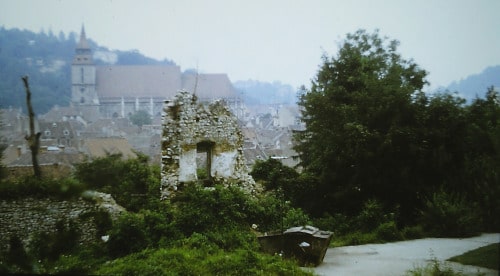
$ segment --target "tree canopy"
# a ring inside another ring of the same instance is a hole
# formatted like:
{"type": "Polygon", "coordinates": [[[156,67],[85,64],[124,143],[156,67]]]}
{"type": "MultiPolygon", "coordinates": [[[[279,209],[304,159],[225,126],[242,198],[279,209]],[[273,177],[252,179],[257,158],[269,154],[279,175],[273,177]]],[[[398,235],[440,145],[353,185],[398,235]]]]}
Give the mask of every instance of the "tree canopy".
{"type": "Polygon", "coordinates": [[[411,218],[427,196],[443,186],[450,191],[467,194],[476,188],[471,182],[486,182],[490,185],[499,185],[498,175],[492,172],[492,167],[487,168],[490,173],[483,172],[469,175],[480,164],[494,164],[498,167],[498,118],[498,93],[491,91],[486,100],[478,99],[468,108],[464,100],[452,94],[444,93],[430,96],[424,93],[427,72],[419,67],[414,61],[405,59],[397,52],[398,42],[381,36],[377,30],[372,33],[360,30],[345,37],[336,56],[323,55],[323,62],[310,88],[301,95],[299,102],[306,127],[305,131],[296,134],[296,149],[305,172],[317,176],[318,186],[315,192],[322,210],[309,210],[318,213],[325,211],[355,213],[369,199],[376,198],[390,208],[399,208],[405,218],[411,218]]]}

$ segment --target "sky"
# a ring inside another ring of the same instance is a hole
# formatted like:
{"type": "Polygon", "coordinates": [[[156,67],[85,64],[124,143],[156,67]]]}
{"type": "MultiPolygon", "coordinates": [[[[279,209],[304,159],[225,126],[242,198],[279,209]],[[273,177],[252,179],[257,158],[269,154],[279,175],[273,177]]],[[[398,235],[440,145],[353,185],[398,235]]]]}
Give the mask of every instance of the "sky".
{"type": "Polygon", "coordinates": [[[430,89],[448,85],[452,82],[483,71],[486,67],[500,64],[500,0],[494,0],[259,0],[79,0],[0,0],[0,25],[8,29],[14,28],[27,29],[35,32],[51,30],[56,35],[60,32],[79,32],[84,23],[87,37],[110,49],[125,50],[136,50],[149,57],[172,60],[183,69],[196,68],[203,73],[227,73],[231,81],[246,80],[277,81],[297,87],[304,84],[307,88],[316,74],[322,61],[322,55],[335,56],[342,41],[347,33],[352,33],[359,29],[365,29],[370,32],[379,29],[381,35],[400,41],[399,53],[406,59],[412,59],[423,69],[429,72],[430,89]]]}

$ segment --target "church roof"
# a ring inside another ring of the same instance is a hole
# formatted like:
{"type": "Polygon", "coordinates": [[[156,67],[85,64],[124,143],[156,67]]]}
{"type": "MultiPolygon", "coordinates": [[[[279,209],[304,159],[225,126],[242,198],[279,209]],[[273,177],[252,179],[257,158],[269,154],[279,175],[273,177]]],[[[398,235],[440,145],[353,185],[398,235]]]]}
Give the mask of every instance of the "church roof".
{"type": "Polygon", "coordinates": [[[96,90],[100,98],[119,98],[142,97],[167,98],[176,93],[181,86],[181,75],[179,66],[149,65],[119,66],[113,64],[109,66],[96,66],[96,90]]]}
{"type": "Polygon", "coordinates": [[[183,74],[182,79],[182,89],[194,94],[199,98],[203,100],[206,99],[229,98],[236,98],[236,94],[235,90],[226,74],[183,74]]]}

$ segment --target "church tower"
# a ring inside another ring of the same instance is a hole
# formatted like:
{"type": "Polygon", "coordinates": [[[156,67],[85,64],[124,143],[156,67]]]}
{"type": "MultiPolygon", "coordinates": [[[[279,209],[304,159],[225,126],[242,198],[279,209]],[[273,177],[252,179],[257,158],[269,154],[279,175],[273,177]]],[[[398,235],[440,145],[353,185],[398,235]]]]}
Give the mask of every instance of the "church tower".
{"type": "Polygon", "coordinates": [[[71,68],[72,94],[71,102],[74,106],[89,105],[98,105],[99,101],[96,90],[96,68],[92,59],[92,52],[88,43],[83,25],[82,27],[79,41],[76,48],[74,57],[71,68]]]}

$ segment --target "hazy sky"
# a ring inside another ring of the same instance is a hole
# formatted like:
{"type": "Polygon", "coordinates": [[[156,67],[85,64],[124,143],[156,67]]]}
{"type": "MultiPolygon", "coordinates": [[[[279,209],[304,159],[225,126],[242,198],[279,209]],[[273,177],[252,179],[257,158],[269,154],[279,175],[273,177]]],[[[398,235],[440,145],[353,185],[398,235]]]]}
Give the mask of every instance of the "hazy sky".
{"type": "Polygon", "coordinates": [[[338,43],[349,33],[361,28],[371,31],[378,28],[381,34],[401,42],[399,50],[403,57],[413,60],[430,73],[428,78],[432,87],[443,86],[472,74],[480,73],[486,67],[500,64],[500,0],[368,0],[364,1],[304,0],[177,0],[173,1],[157,0],[140,1],[136,0],[0,0],[0,24],[7,28],[29,29],[36,32],[50,29],[57,35],[61,30],[67,34],[71,31],[79,33],[83,22],[88,37],[102,45],[112,49],[127,50],[136,49],[147,56],[159,59],[168,58],[180,65],[182,70],[197,67],[203,73],[227,73],[232,81],[254,79],[265,81],[279,80],[297,87],[302,84],[309,86],[318,69],[323,52],[332,55],[337,53],[338,43]]]}

